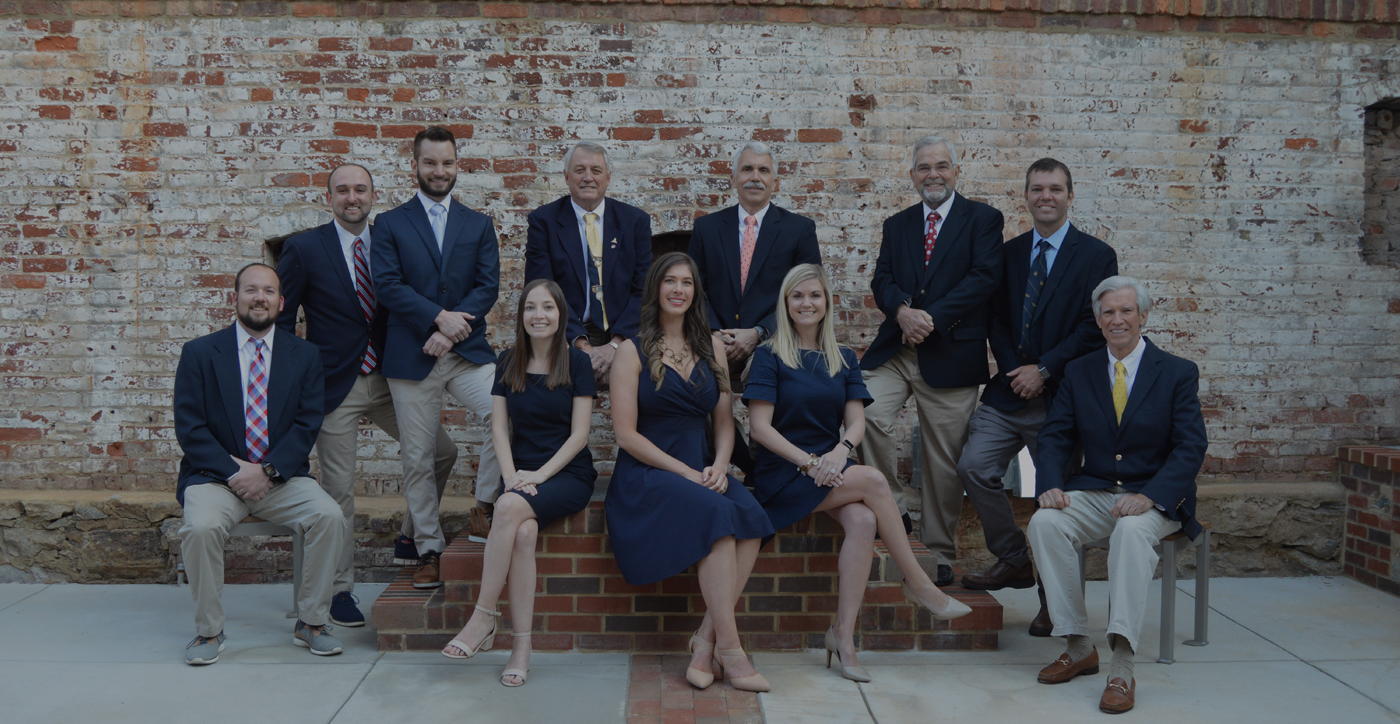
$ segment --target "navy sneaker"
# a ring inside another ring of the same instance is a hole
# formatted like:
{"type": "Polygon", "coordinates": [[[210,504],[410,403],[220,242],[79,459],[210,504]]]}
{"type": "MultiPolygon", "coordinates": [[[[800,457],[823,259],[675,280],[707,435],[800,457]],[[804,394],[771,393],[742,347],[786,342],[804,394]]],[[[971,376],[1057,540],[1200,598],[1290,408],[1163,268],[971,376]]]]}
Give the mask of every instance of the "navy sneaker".
{"type": "Polygon", "coordinates": [[[358,598],[347,592],[335,593],[330,608],[330,617],[334,624],[345,627],[361,627],[365,625],[365,619],[358,607],[358,598]]]}
{"type": "Polygon", "coordinates": [[[393,565],[416,566],[419,561],[419,555],[413,540],[402,534],[395,540],[395,553],[392,561],[393,565]]]}

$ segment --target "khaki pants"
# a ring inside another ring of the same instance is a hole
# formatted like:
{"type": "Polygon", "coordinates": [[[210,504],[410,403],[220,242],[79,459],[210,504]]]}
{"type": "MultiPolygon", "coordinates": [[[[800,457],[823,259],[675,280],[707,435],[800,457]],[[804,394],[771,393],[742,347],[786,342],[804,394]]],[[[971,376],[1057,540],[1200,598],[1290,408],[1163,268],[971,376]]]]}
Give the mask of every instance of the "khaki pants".
{"type": "Polygon", "coordinates": [[[1028,527],[1028,534],[1038,570],[1045,588],[1047,608],[1054,625],[1052,636],[1087,635],[1089,631],[1084,596],[1081,588],[1078,550],[1086,543],[1110,537],[1108,563],[1110,618],[1106,633],[1123,635],[1136,653],[1149,589],[1160,556],[1152,549],[1163,537],[1180,529],[1181,525],[1154,508],[1141,515],[1116,518],[1109,514],[1119,497],[1130,494],[1116,488],[1105,490],[1067,491],[1071,504],[1063,509],[1042,508],[1035,513],[1028,527]]]}
{"type": "Polygon", "coordinates": [[[404,475],[403,489],[413,527],[413,537],[419,554],[444,551],[446,544],[439,517],[440,492],[434,485],[435,436],[440,428],[444,391],[483,419],[485,432],[476,478],[476,499],[481,502],[494,502],[501,483],[501,472],[495,455],[491,432],[492,406],[491,388],[494,382],[495,364],[475,365],[455,353],[450,352],[439,359],[426,378],[420,381],[388,379],[400,432],[399,438],[404,475]]]}
{"type": "Polygon", "coordinates": [[[304,534],[302,581],[297,603],[300,620],[309,625],[328,624],[335,567],[342,545],[344,519],[339,507],[310,477],[298,477],[276,486],[260,501],[245,501],[224,485],[215,482],[186,487],[183,524],[180,531],[182,557],[196,609],[196,634],[211,638],[224,630],[225,618],[220,599],[224,578],[224,545],[232,527],[251,514],[270,522],[290,527],[304,534]]]}
{"type": "Polygon", "coordinates": [[[915,400],[921,436],[921,540],[937,558],[939,564],[951,565],[956,556],[956,528],[961,513],[963,490],[957,474],[957,463],[967,438],[968,422],[976,407],[978,386],[935,389],[922,380],[915,349],[907,344],[890,360],[876,369],[864,372],[863,376],[873,401],[866,409],[867,426],[862,448],[865,463],[878,469],[886,478],[901,512],[907,512],[906,487],[897,482],[896,453],[898,442],[894,436],[895,417],[912,394],[915,400]]]}
{"type": "MultiPolygon", "coordinates": [[[[344,541],[336,569],[333,593],[353,591],[355,577],[353,553],[354,549],[355,476],[360,417],[365,417],[395,440],[401,439],[388,381],[377,372],[360,375],[341,404],[325,416],[316,444],[321,470],[320,486],[339,504],[345,519],[344,541]]],[[[456,446],[440,424],[437,431],[433,468],[437,495],[440,499],[457,457],[456,446]]],[[[402,534],[412,539],[414,533],[412,516],[406,513],[402,525],[402,534]]]]}

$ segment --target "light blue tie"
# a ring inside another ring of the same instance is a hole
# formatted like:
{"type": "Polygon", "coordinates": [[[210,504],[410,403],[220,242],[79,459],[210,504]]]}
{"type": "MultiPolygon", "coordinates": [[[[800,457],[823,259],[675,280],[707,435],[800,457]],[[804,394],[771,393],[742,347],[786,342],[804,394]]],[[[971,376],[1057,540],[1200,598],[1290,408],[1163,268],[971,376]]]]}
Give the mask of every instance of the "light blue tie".
{"type": "Polygon", "coordinates": [[[439,250],[441,252],[443,245],[445,233],[445,225],[446,209],[442,203],[436,203],[430,209],[430,220],[436,239],[439,250]]]}

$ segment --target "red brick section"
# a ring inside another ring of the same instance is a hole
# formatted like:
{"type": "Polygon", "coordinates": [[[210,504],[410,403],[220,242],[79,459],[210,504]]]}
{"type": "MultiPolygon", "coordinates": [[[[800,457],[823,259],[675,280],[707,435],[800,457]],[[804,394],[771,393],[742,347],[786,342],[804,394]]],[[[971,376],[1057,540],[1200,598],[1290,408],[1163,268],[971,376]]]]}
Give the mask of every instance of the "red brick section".
{"type": "MultiPolygon", "coordinates": [[[[537,651],[570,651],[681,652],[706,610],[693,570],[653,585],[627,585],[617,568],[605,535],[602,502],[593,502],[589,508],[544,530],[539,538],[533,644],[537,651]]],[[[798,650],[819,647],[836,607],[836,563],[841,537],[839,525],[824,514],[815,514],[784,530],[763,551],[736,610],[743,646],[750,651],[798,650]]],[[[902,575],[878,543],[861,617],[858,645],[867,650],[996,650],[1003,609],[990,594],[952,589],[950,593],[974,608],[973,614],[951,622],[933,620],[927,611],[906,600],[901,587],[902,575]]],[[[430,650],[440,648],[465,624],[478,593],[484,546],[460,536],[449,545],[442,558],[443,587],[438,594],[412,590],[406,570],[374,604],[371,624],[378,630],[380,650],[430,650]]],[[[927,570],[934,566],[933,556],[917,542],[912,542],[927,570]]],[[[501,600],[503,627],[510,624],[508,601],[501,600]]],[[[498,633],[497,646],[509,646],[509,632],[498,633]]]]}
{"type": "Polygon", "coordinates": [[[690,660],[689,655],[677,654],[664,655],[636,654],[631,657],[631,674],[626,716],[626,724],[763,724],[763,719],[757,694],[738,690],[719,680],[704,690],[697,690],[684,679],[684,671],[690,660]]]}
{"type": "Polygon", "coordinates": [[[1347,491],[1347,516],[1345,529],[1344,574],[1370,586],[1400,597],[1400,484],[1400,447],[1340,447],[1337,454],[1342,463],[1338,478],[1347,491]]]}

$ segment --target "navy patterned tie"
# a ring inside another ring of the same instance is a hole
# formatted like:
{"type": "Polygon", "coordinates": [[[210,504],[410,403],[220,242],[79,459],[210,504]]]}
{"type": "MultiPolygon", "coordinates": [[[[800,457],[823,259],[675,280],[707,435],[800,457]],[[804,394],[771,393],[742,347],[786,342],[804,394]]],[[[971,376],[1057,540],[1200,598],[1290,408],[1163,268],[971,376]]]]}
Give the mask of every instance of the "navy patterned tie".
{"type": "Polygon", "coordinates": [[[1037,245],[1037,256],[1032,264],[1027,282],[1022,311],[1023,328],[1017,350],[1018,354],[1025,358],[1029,358],[1031,324],[1047,275],[1047,253],[1051,246],[1048,241],[1041,239],[1037,245]]]}

